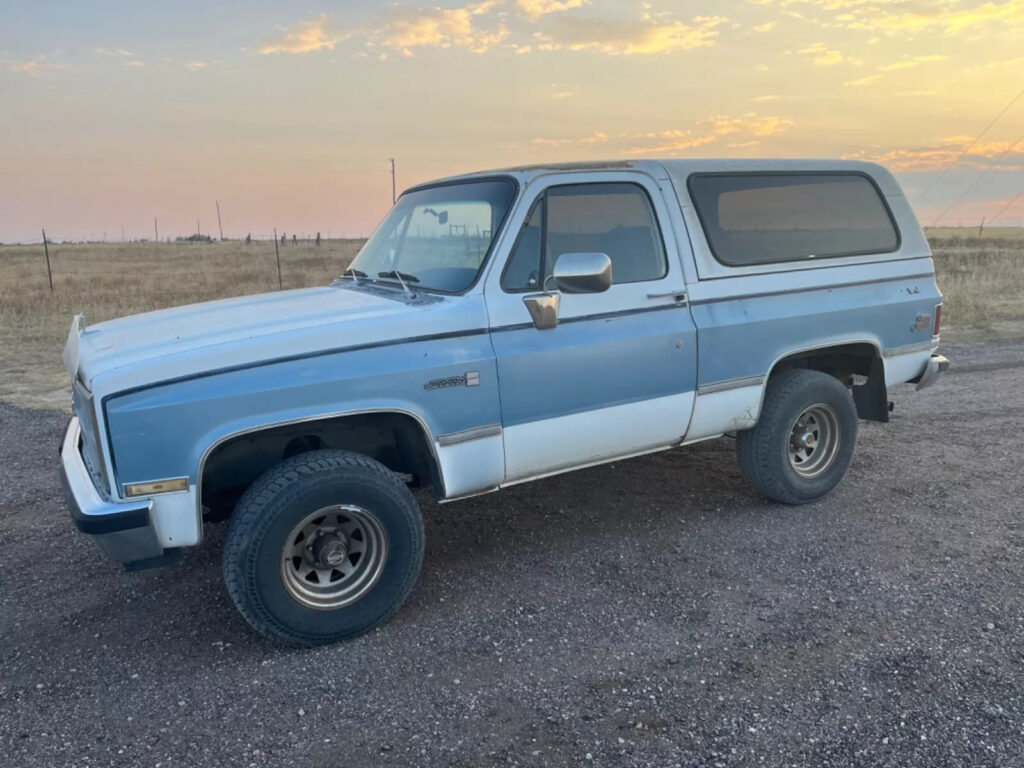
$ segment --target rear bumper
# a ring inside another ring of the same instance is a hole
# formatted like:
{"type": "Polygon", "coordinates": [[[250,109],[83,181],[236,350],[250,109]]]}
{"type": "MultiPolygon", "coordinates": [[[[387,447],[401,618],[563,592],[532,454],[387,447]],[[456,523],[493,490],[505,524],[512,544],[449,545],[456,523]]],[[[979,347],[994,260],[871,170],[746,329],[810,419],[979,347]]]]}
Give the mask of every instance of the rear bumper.
{"type": "Polygon", "coordinates": [[[937,354],[933,354],[929,359],[924,370],[920,376],[916,383],[916,390],[919,391],[933,385],[948,368],[950,364],[948,360],[945,356],[937,354]]]}
{"type": "Polygon", "coordinates": [[[61,450],[61,479],[67,504],[73,521],[78,530],[93,537],[107,556],[116,561],[126,564],[149,560],[163,556],[164,550],[158,540],[152,520],[152,501],[112,502],[104,499],[94,485],[80,453],[81,430],[77,418],[72,418],[65,435],[61,450]]]}

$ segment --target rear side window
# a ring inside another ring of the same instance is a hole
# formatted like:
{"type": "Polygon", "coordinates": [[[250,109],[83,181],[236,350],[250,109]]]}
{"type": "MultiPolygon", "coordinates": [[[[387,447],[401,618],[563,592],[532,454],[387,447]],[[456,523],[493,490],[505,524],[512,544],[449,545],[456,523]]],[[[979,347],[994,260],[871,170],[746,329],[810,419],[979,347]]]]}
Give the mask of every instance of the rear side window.
{"type": "Polygon", "coordinates": [[[716,259],[729,267],[892,252],[899,248],[900,239],[892,216],[877,187],[867,176],[857,173],[751,173],[747,174],[695,174],[689,178],[689,190],[709,244],[716,259]]]}

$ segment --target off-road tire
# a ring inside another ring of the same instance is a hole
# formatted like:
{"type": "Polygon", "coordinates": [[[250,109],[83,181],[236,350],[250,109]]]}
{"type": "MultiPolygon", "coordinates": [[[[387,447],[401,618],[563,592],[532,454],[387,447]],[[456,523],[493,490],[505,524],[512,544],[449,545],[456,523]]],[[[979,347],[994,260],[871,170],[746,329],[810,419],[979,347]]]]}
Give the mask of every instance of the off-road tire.
{"type": "Polygon", "coordinates": [[[318,450],[297,455],[268,470],[247,489],[233,514],[223,550],[223,577],[230,596],[243,617],[263,636],[295,645],[314,646],[349,639],[369,631],[391,617],[410,593],[422,565],[424,542],[422,519],[416,501],[400,477],[375,460],[351,452],[339,450],[318,450]],[[343,607],[328,609],[311,608],[298,602],[285,587],[281,564],[283,547],[295,525],[310,513],[333,504],[352,504],[371,511],[386,532],[387,558],[376,582],[360,599],[343,607]]]}
{"type": "Polygon", "coordinates": [[[837,379],[820,371],[801,369],[779,371],[770,378],[758,422],[753,428],[737,433],[736,445],[738,462],[742,474],[760,494],[771,500],[794,505],[807,503],[820,499],[832,491],[845,475],[851,462],[856,442],[858,423],[856,410],[850,391],[837,379]],[[797,419],[809,409],[820,404],[832,410],[838,425],[838,445],[831,463],[815,478],[803,477],[794,468],[790,459],[790,440],[797,419]]]}

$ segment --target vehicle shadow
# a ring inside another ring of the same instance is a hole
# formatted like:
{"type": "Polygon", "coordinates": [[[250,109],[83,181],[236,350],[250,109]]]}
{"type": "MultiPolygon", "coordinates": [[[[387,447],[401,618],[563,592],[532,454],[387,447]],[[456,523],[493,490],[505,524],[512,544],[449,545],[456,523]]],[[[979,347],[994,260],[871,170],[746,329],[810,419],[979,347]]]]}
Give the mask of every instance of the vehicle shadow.
{"type": "MultiPolygon", "coordinates": [[[[497,601],[543,603],[546,583],[572,588],[574,579],[596,579],[594,567],[620,568],[613,562],[626,545],[635,557],[678,556],[680,541],[704,521],[765,507],[742,482],[734,463],[732,440],[721,440],[564,474],[454,504],[439,504],[427,493],[419,494],[428,536],[422,576],[410,599],[384,629],[353,642],[367,644],[398,642],[455,614],[485,617],[497,601]]],[[[68,643],[100,645],[111,656],[149,645],[160,664],[170,668],[196,658],[229,650],[235,659],[261,660],[298,652],[257,636],[236,611],[222,583],[220,555],[228,523],[207,523],[202,545],[188,552],[182,564],[132,575],[105,561],[91,543],[69,531],[65,534],[77,565],[61,570],[68,582],[54,585],[56,592],[69,598],[60,616],[68,643]],[[89,595],[77,599],[84,586],[89,595]]]]}

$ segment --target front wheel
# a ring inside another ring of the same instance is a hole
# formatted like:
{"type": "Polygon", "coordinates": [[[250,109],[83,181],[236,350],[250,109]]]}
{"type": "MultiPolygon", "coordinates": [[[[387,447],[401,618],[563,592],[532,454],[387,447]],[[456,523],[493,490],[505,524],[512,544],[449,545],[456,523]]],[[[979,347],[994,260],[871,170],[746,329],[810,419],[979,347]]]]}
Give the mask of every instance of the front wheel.
{"type": "Polygon", "coordinates": [[[789,504],[801,504],[819,499],[834,489],[848,470],[855,447],[858,423],[856,409],[849,390],[835,378],[819,371],[799,369],[781,371],[769,380],[760,417],[754,428],[737,433],[737,454],[741,473],[767,499],[789,504]]]}
{"type": "Polygon", "coordinates": [[[340,450],[323,450],[300,454],[267,471],[244,493],[231,520],[223,553],[224,578],[230,596],[246,620],[264,636],[300,645],[317,645],[347,639],[368,631],[392,616],[411,591],[422,564],[424,542],[422,520],[414,498],[399,477],[379,463],[364,456],[340,450]]]}

